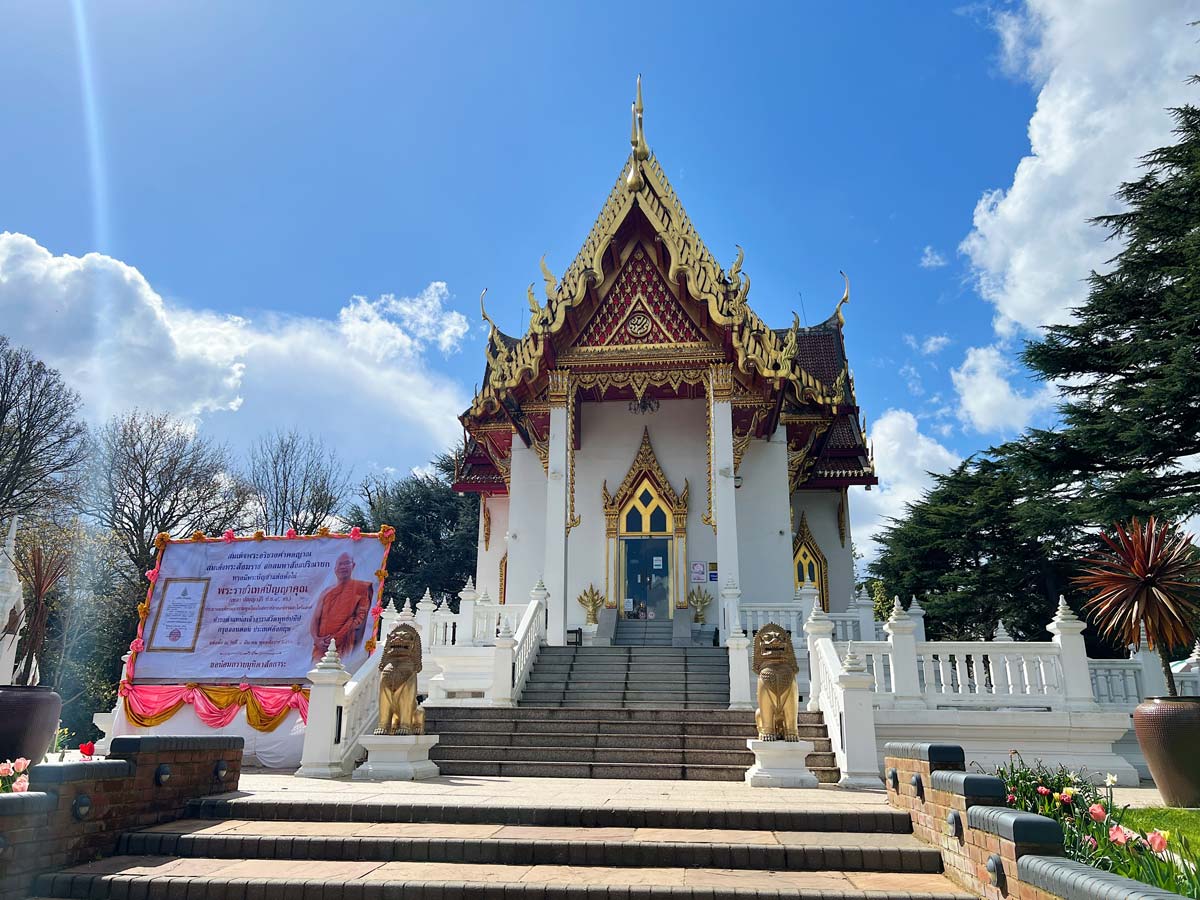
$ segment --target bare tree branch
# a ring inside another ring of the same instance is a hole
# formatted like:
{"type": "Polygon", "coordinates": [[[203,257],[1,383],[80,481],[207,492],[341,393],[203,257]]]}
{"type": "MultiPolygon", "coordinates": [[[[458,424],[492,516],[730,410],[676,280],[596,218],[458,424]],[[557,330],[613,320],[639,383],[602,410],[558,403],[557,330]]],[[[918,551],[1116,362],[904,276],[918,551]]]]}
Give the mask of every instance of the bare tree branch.
{"type": "Polygon", "coordinates": [[[335,451],[318,438],[292,430],[272,432],[261,437],[251,450],[248,477],[252,492],[251,504],[258,525],[270,533],[281,534],[290,528],[301,534],[312,534],[339,514],[344,504],[349,486],[348,476],[335,451]]]}

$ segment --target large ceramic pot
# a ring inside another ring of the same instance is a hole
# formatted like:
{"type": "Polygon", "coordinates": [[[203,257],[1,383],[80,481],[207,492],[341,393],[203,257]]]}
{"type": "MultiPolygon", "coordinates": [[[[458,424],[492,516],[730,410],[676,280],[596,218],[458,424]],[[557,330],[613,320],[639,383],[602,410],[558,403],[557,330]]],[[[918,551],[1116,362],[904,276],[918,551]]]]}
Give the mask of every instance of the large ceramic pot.
{"type": "Polygon", "coordinates": [[[49,687],[4,685],[0,687],[0,761],[9,760],[25,757],[36,763],[40,761],[50,746],[57,728],[62,707],[62,697],[49,687]]]}
{"type": "Polygon", "coordinates": [[[1137,738],[1156,785],[1165,803],[1173,807],[1200,807],[1200,701],[1200,697],[1150,697],[1136,707],[1133,717],[1137,738]]]}

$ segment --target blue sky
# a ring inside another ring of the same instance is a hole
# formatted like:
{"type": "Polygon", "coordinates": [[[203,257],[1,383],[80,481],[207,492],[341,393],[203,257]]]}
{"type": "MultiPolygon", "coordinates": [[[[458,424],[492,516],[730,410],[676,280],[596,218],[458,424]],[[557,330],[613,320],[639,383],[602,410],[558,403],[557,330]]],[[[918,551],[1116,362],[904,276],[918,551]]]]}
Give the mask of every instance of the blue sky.
{"type": "Polygon", "coordinates": [[[625,158],[634,75],[644,75],[647,137],[706,242],[723,262],[742,244],[754,308],[778,326],[802,309],[809,324],[827,317],[841,292],[840,268],[853,279],[846,332],[860,400],[874,428],[884,489],[857,501],[858,539],[922,487],[924,474],[1049,417],[1052,394],[1012,368],[1021,340],[1082,296],[1082,278],[1112,252],[1082,220],[1111,208],[1110,194],[1141,154],[1167,137],[1163,106],[1189,98],[1181,79],[1194,68],[1196,3],[1089,2],[1085,15],[1065,0],[1001,4],[666,4],[624,8],[598,4],[24,3],[0,1],[0,198],[0,330],[38,351],[75,381],[97,420],[133,403],[186,415],[239,450],[264,428],[294,425],[323,433],[359,471],[413,468],[455,435],[453,416],[481,374],[483,338],[475,298],[488,286],[489,311],[510,333],[523,330],[525,284],[537,280],[540,254],[560,273],[574,255],[625,158]]]}

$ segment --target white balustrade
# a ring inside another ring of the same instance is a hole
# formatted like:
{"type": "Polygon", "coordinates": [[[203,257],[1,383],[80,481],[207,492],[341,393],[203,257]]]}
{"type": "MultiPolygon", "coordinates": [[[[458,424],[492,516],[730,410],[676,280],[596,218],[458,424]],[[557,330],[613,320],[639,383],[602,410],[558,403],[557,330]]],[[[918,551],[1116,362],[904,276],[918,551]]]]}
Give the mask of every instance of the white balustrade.
{"type": "Polygon", "coordinates": [[[1124,708],[1131,708],[1137,705],[1143,696],[1142,667],[1140,661],[1127,659],[1114,659],[1110,660],[1088,660],[1089,670],[1094,695],[1097,702],[1105,706],[1116,706],[1124,708]]]}
{"type": "Polygon", "coordinates": [[[1010,642],[925,642],[918,645],[922,692],[930,706],[961,705],[992,707],[1009,707],[1058,708],[1065,702],[1061,662],[1058,649],[1054,644],[1010,642]]]}
{"type": "Polygon", "coordinates": [[[828,617],[834,626],[833,640],[838,643],[853,641],[857,642],[867,637],[874,639],[874,635],[864,636],[862,632],[860,619],[857,613],[829,613],[828,617]]]}
{"type": "Polygon", "coordinates": [[[540,578],[531,595],[530,603],[525,606],[520,620],[513,634],[512,686],[511,695],[514,699],[519,699],[546,635],[548,592],[540,578]]]}
{"type": "Polygon", "coordinates": [[[804,621],[802,608],[796,604],[774,605],[747,604],[743,602],[740,606],[740,619],[742,628],[748,635],[752,635],[767,624],[776,624],[788,631],[792,635],[794,644],[802,639],[804,621]]]}

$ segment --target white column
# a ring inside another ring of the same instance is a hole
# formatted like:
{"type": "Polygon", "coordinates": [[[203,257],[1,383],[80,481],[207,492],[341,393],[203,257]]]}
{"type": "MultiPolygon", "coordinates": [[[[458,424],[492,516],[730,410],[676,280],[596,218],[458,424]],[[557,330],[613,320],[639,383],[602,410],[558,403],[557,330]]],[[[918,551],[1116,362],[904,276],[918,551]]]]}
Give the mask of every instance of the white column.
{"type": "Polygon", "coordinates": [[[459,628],[461,632],[465,629],[464,633],[459,633],[458,645],[474,645],[474,626],[476,602],[479,596],[472,578],[468,575],[468,580],[459,594],[459,628]]]}
{"type": "Polygon", "coordinates": [[[1063,687],[1067,708],[1071,710],[1096,710],[1097,706],[1091,682],[1086,646],[1082,634],[1086,626],[1072,611],[1061,594],[1055,617],[1046,628],[1053,636],[1052,640],[1058,646],[1063,674],[1063,687]]]}
{"type": "MultiPolygon", "coordinates": [[[[389,634],[399,623],[401,616],[392,602],[388,601],[384,606],[383,611],[380,617],[380,633],[378,641],[381,646],[385,644],[389,634]]],[[[407,613],[410,617],[412,613],[407,613]]]]}
{"type": "Polygon", "coordinates": [[[808,712],[820,712],[819,694],[822,688],[821,677],[822,670],[816,653],[816,642],[822,638],[832,638],[835,627],[818,602],[813,607],[804,627],[807,641],[807,647],[810,669],[809,699],[807,705],[808,712]]]}
{"type": "Polygon", "coordinates": [[[729,639],[740,633],[744,633],[740,617],[740,604],[741,592],[732,576],[726,581],[725,586],[720,593],[720,611],[719,626],[727,644],[729,639]]]}
{"type": "MultiPolygon", "coordinates": [[[[873,701],[871,686],[873,680],[851,643],[842,664],[843,671],[836,681],[842,693],[845,762],[838,785],[848,789],[877,789],[881,783],[877,751],[873,701]]],[[[827,723],[827,727],[836,727],[836,723],[827,723]]]]}
{"type": "Polygon", "coordinates": [[[904,610],[897,597],[894,601],[893,611],[884,627],[891,649],[892,687],[896,708],[924,708],[925,704],[920,688],[917,647],[915,637],[915,623],[904,610]]]}
{"type": "Polygon", "coordinates": [[[877,639],[875,631],[874,605],[864,586],[854,599],[854,610],[857,614],[859,625],[859,640],[864,641],[873,641],[877,639]]]}
{"type": "Polygon", "coordinates": [[[750,670],[749,647],[751,642],[740,625],[725,639],[728,652],[730,687],[730,709],[754,709],[755,707],[750,679],[750,670]]]}
{"type": "Polygon", "coordinates": [[[344,686],[350,677],[341,662],[332,638],[327,651],[308,676],[311,683],[308,714],[302,752],[301,767],[295,774],[301,777],[332,778],[347,774],[342,770],[340,745],[336,744],[337,711],[344,701],[344,686]]]}
{"type": "Polygon", "coordinates": [[[1160,658],[1156,650],[1152,650],[1149,646],[1144,625],[1140,630],[1140,649],[1135,652],[1131,652],[1131,658],[1140,662],[1141,666],[1143,699],[1147,697],[1167,696],[1169,692],[1166,678],[1163,672],[1160,658]]]}
{"type": "MultiPolygon", "coordinates": [[[[428,649],[432,644],[432,616],[436,608],[431,596],[431,591],[427,588],[416,604],[414,616],[416,628],[421,637],[423,647],[428,649]]],[[[409,606],[407,598],[404,605],[409,606]]]]}
{"type": "Polygon", "coordinates": [[[552,370],[549,375],[550,428],[546,499],[544,586],[549,591],[548,607],[549,613],[546,640],[548,645],[563,646],[566,642],[567,544],[568,480],[570,475],[568,453],[568,410],[567,397],[571,387],[569,370],[552,370]]]}
{"type": "Polygon", "coordinates": [[[712,509],[716,532],[719,577],[723,583],[731,579],[736,583],[741,583],[739,570],[732,412],[732,367],[727,363],[710,368],[711,435],[710,442],[712,456],[713,490],[712,509]]]}
{"type": "Polygon", "coordinates": [[[801,607],[801,623],[802,627],[808,620],[814,609],[819,606],[819,590],[814,586],[798,587],[794,595],[801,607]]]}
{"type": "Polygon", "coordinates": [[[513,697],[513,668],[515,641],[513,633],[506,619],[501,624],[499,633],[495,639],[493,663],[492,694],[492,705],[510,707],[515,705],[513,697]]]}

